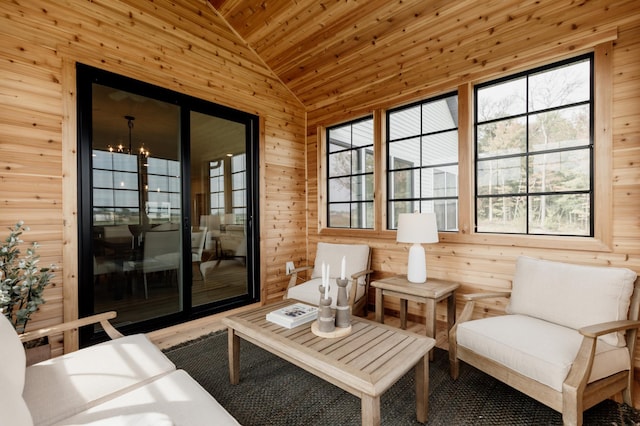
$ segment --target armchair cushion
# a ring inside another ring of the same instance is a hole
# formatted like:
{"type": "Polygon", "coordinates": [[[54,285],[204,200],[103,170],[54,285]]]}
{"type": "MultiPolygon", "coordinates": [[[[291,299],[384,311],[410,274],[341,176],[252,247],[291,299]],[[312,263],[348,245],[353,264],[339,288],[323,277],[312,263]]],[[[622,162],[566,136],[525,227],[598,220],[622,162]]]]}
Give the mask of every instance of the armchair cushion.
{"type": "MultiPolygon", "coordinates": [[[[330,266],[330,271],[329,278],[335,279],[340,277],[343,256],[346,258],[345,266],[347,279],[352,275],[365,270],[368,268],[369,254],[370,249],[368,245],[340,244],[318,242],[317,247],[316,256],[313,270],[311,278],[322,278],[322,262],[326,265],[330,266]]],[[[359,277],[359,284],[364,284],[366,277],[359,277]]]]}
{"type": "MultiPolygon", "coordinates": [[[[506,309],[506,313],[527,315],[574,329],[605,322],[626,319],[637,273],[625,268],[599,267],[569,264],[525,257],[518,257],[516,271],[514,276],[510,301],[506,309]]],[[[619,347],[625,346],[624,333],[620,332],[598,337],[604,342],[619,347]]]]}
{"type": "MultiPolygon", "coordinates": [[[[322,282],[322,278],[314,278],[302,284],[288,289],[288,297],[294,299],[315,305],[319,305],[320,296],[319,287],[322,282]]],[[[330,283],[329,295],[332,300],[331,307],[335,309],[337,305],[337,299],[338,287],[334,278],[330,283]]],[[[365,285],[357,285],[355,300],[359,300],[365,293],[365,285]]],[[[346,286],[347,294],[349,294],[351,287],[351,280],[346,286]]]]}
{"type": "MultiPolygon", "coordinates": [[[[464,322],[458,325],[457,334],[458,345],[469,349],[476,353],[499,363],[560,392],[582,342],[583,337],[577,330],[528,316],[516,315],[500,316],[464,322]]],[[[630,358],[627,348],[612,346],[599,339],[596,346],[596,353],[588,383],[592,382],[630,368],[630,358]]]]}
{"type": "Polygon", "coordinates": [[[0,364],[0,377],[2,377],[1,383],[3,383],[3,387],[9,386],[11,392],[15,392],[20,395],[23,391],[25,383],[26,358],[24,348],[14,328],[9,320],[2,314],[0,314],[0,360],[3,360],[0,364]]]}

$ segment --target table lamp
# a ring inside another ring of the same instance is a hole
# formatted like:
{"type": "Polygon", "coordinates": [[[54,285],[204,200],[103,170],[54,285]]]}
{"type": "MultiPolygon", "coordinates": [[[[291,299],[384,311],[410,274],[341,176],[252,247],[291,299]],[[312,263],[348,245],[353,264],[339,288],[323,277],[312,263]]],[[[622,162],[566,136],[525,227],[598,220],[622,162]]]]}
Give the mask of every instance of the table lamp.
{"type": "Polygon", "coordinates": [[[424,283],[427,277],[426,266],[425,251],[422,245],[424,243],[435,243],[439,242],[437,225],[435,213],[403,213],[398,216],[397,242],[412,243],[409,252],[407,271],[407,280],[414,283],[424,283]]]}

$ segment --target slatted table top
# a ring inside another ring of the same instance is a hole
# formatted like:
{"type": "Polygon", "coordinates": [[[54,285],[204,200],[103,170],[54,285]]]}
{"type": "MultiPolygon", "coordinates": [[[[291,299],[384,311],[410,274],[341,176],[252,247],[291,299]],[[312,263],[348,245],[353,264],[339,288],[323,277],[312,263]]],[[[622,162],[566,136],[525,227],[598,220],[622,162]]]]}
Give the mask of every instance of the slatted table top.
{"type": "Polygon", "coordinates": [[[325,338],[317,336],[311,332],[311,322],[291,329],[285,328],[266,320],[266,314],[272,311],[296,302],[292,299],[227,317],[223,321],[235,334],[357,396],[379,396],[420,361],[435,345],[434,339],[357,317],[352,317],[352,332],[347,336],[336,338],[325,338]]]}

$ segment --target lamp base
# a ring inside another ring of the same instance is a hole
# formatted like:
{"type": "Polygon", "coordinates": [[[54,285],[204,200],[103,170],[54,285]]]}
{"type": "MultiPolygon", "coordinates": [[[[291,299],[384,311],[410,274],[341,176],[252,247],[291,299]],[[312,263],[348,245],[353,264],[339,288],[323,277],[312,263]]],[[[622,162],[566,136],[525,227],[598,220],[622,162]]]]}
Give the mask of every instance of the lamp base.
{"type": "Polygon", "coordinates": [[[407,280],[413,283],[425,283],[427,277],[426,266],[425,251],[422,245],[415,242],[410,248],[409,252],[407,272],[407,280]]]}

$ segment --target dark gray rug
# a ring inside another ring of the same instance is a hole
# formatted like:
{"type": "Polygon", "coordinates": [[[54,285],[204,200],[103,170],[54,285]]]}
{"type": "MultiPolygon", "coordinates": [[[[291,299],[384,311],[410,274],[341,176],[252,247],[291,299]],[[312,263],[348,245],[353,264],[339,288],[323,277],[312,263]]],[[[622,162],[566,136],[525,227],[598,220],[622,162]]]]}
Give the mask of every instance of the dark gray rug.
{"type": "MultiPolygon", "coordinates": [[[[361,425],[360,399],[245,341],[241,341],[240,384],[233,386],[228,383],[227,332],[221,332],[166,350],[166,355],[180,368],[185,370],[194,378],[243,425],[361,425]]],[[[429,410],[429,425],[563,425],[560,414],[470,366],[461,363],[460,379],[453,381],[449,375],[448,356],[446,351],[436,349],[434,360],[430,363],[429,410]]],[[[403,377],[381,397],[381,425],[419,425],[415,417],[415,397],[413,369],[403,377]]],[[[584,425],[640,425],[640,412],[626,405],[607,400],[586,411],[584,417],[584,425]]]]}

